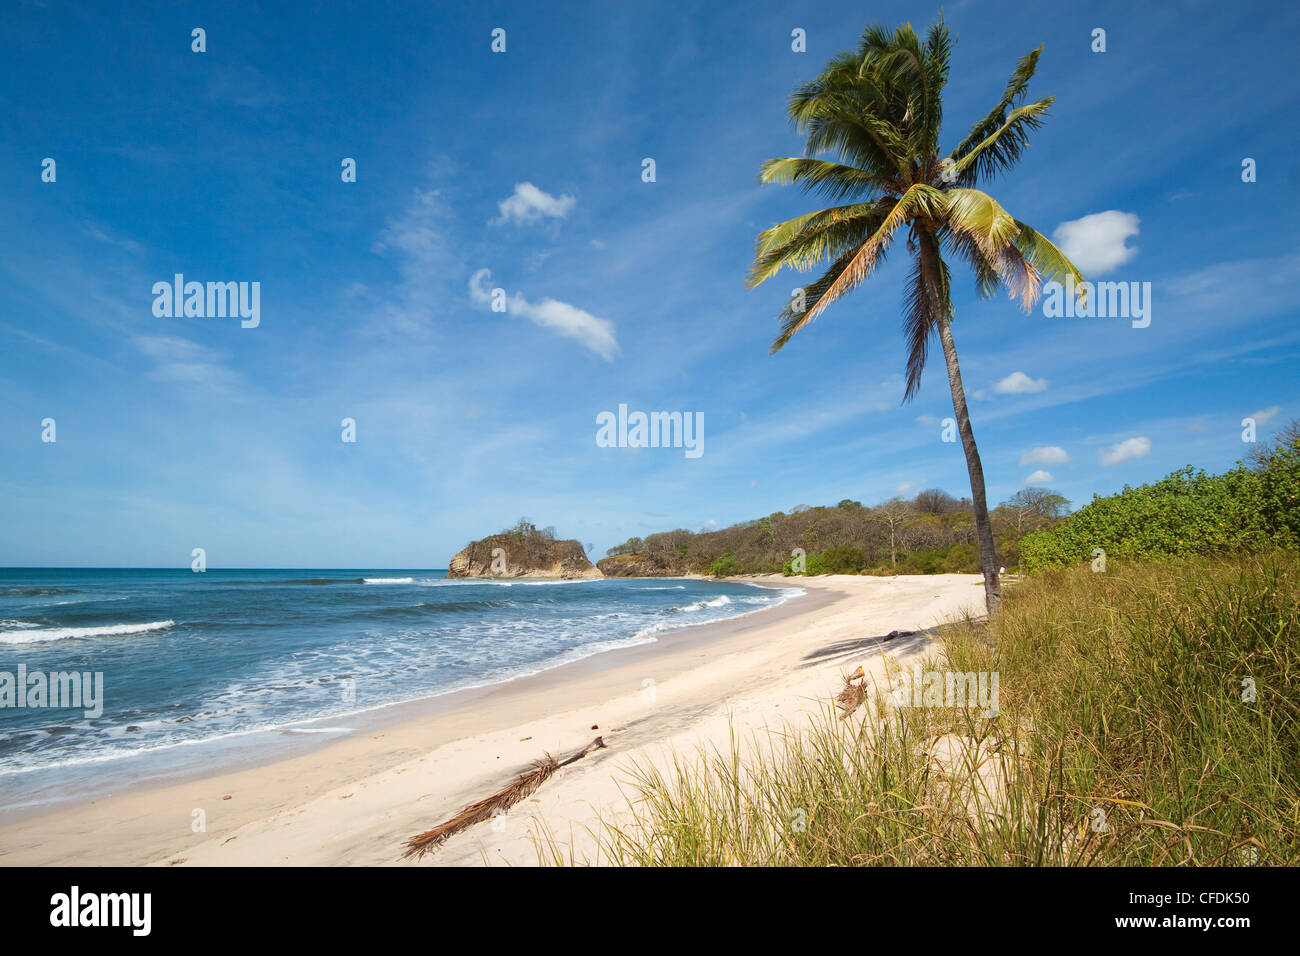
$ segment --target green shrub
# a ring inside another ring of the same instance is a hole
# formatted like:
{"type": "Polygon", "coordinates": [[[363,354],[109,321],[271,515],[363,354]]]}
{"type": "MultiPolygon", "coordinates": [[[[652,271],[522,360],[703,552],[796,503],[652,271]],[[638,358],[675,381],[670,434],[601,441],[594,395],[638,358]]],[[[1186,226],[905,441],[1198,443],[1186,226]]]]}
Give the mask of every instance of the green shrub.
{"type": "Polygon", "coordinates": [[[739,565],[734,555],[730,552],[711,563],[709,570],[716,577],[723,577],[740,573],[739,565]]]}
{"type": "Polygon", "coordinates": [[[840,546],[827,549],[818,556],[826,574],[857,574],[865,564],[865,559],[861,549],[850,546],[840,546]]]}
{"type": "Polygon", "coordinates": [[[1033,572],[1089,560],[1099,548],[1109,557],[1139,559],[1166,556],[1261,551],[1273,546],[1290,547],[1300,546],[1300,447],[1294,441],[1262,455],[1256,468],[1241,464],[1219,476],[1189,467],[1174,472],[1154,484],[1125,489],[1117,495],[1099,497],[1052,529],[1030,533],[1020,541],[1020,563],[1026,571],[1033,572]]]}
{"type": "Polygon", "coordinates": [[[974,544],[958,543],[942,548],[921,550],[910,552],[901,559],[895,572],[903,574],[979,573],[980,567],[978,549],[974,544]]]}
{"type": "MultiPolygon", "coordinates": [[[[821,552],[806,557],[806,570],[802,573],[809,576],[827,574],[858,574],[866,564],[866,559],[861,549],[848,545],[829,548],[821,552]]],[[[782,567],[781,573],[788,576],[800,573],[794,570],[794,557],[786,561],[782,567]]]]}

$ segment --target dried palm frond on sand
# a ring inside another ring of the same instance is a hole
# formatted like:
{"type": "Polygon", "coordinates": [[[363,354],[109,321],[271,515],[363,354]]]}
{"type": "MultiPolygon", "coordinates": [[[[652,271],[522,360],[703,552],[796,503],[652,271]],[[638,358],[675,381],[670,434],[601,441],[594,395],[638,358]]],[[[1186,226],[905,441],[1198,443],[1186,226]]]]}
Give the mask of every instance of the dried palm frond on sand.
{"type": "Polygon", "coordinates": [[[452,836],[478,823],[486,821],[499,812],[503,812],[531,795],[556,771],[581,759],[593,751],[607,747],[600,736],[585,747],[564,759],[557,761],[549,754],[534,762],[532,768],[518,777],[506,788],[491,796],[466,807],[456,816],[434,828],[407,839],[402,859],[413,857],[419,858],[452,836]]]}
{"type": "Polygon", "coordinates": [[[846,719],[854,713],[866,698],[866,676],[863,668],[859,667],[856,671],[843,678],[844,686],[836,697],[836,702],[840,712],[840,720],[846,719]]]}

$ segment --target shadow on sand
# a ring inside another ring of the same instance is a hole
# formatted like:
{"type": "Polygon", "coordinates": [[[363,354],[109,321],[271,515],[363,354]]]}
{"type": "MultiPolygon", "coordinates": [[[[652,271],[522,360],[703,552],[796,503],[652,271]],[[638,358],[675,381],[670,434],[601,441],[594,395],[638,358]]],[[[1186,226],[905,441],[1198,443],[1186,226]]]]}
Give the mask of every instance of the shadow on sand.
{"type": "Polygon", "coordinates": [[[888,634],[842,641],[827,645],[804,656],[800,669],[835,661],[846,664],[859,662],[863,655],[873,654],[882,647],[892,652],[905,654],[917,649],[926,642],[937,638],[937,628],[918,631],[892,631],[888,634]]]}

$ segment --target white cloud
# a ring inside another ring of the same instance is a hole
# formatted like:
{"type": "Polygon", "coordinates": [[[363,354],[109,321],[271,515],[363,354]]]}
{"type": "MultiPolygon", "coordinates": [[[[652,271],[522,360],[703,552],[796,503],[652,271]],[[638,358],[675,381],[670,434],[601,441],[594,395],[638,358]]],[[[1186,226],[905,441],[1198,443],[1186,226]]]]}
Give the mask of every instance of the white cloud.
{"type": "Polygon", "coordinates": [[[992,386],[995,394],[1016,394],[1040,392],[1046,389],[1048,384],[1046,379],[1034,379],[1020,371],[1015,371],[992,386]]]}
{"type": "Polygon", "coordinates": [[[923,425],[931,425],[936,424],[940,421],[937,417],[925,414],[915,417],[916,422],[923,425]]]}
{"type": "Polygon", "coordinates": [[[1151,451],[1151,443],[1148,437],[1135,437],[1103,449],[1100,456],[1100,461],[1103,466],[1112,466],[1126,461],[1145,457],[1151,451]]]}
{"type": "Polygon", "coordinates": [[[917,486],[913,483],[909,482],[902,482],[896,486],[895,490],[896,494],[902,494],[917,486]]]}
{"type": "Polygon", "coordinates": [[[1087,280],[1112,270],[1132,259],[1138,250],[1125,244],[1130,236],[1138,236],[1140,219],[1137,215],[1116,210],[1109,210],[1059,224],[1054,231],[1053,238],[1062,251],[1079,269],[1087,280]]]}
{"type": "Polygon", "coordinates": [[[492,225],[510,222],[521,224],[532,222],[542,218],[563,218],[576,206],[576,198],[567,194],[557,197],[547,193],[527,181],[515,185],[513,194],[497,204],[501,215],[492,221],[492,225]]]}
{"type": "Polygon", "coordinates": [[[1281,410],[1280,406],[1275,405],[1261,410],[1253,412],[1247,417],[1253,418],[1258,426],[1265,424],[1277,415],[1281,410]]]}
{"type": "Polygon", "coordinates": [[[1053,481],[1054,479],[1050,472],[1040,469],[1033,472],[1021,481],[1021,485],[1028,485],[1048,483],[1053,481]]]}
{"type": "Polygon", "coordinates": [[[1019,465],[1043,465],[1047,466],[1064,464],[1070,462],[1070,456],[1064,449],[1058,446],[1045,446],[1034,448],[1020,458],[1019,465]]]}
{"type": "MultiPolygon", "coordinates": [[[[618,351],[614,324],[569,304],[549,298],[532,304],[519,292],[505,299],[506,314],[525,318],[540,326],[577,340],[588,349],[608,360],[618,351]]],[[[481,305],[491,305],[492,293],[487,284],[491,274],[489,269],[483,268],[474,273],[469,282],[471,299],[481,305]]]]}

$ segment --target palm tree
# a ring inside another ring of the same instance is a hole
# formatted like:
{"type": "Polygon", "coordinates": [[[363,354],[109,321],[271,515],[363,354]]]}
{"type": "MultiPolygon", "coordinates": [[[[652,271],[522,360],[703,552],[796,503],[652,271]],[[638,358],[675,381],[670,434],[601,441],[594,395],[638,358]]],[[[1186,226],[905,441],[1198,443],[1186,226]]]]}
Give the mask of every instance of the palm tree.
{"type": "Polygon", "coordinates": [[[952,40],[941,19],[929,28],[923,44],[909,24],[890,32],[879,25],[867,28],[856,51],[836,56],[817,78],[799,88],[790,99],[789,116],[806,140],[805,157],[773,159],[763,164],[759,182],[792,184],[841,204],[781,223],[759,234],[748,283],[751,288],[776,275],[784,265],[802,271],[830,264],[824,274],[795,296],[780,316],[782,331],[771,347],[774,354],[828,306],[861,283],[884,258],[895,235],[906,226],[911,268],[905,292],[904,329],[908,351],[905,403],[917,393],[932,336],[937,334],[945,356],[954,410],[968,467],[987,606],[991,615],[1000,603],[998,572],[981,463],[971,427],[951,325],[950,277],[944,251],[968,263],[984,298],[1003,288],[1028,311],[1037,299],[1044,278],[1062,281],[1070,274],[1081,291],[1083,279],[1076,267],[1045,237],[1013,217],[975,184],[1013,166],[1028,146],[1028,133],[1040,126],[1053,98],[1021,105],[1042,47],[1021,58],[996,106],[944,157],[939,147],[943,90],[948,77],[952,40]],[[827,151],[836,159],[815,158],[827,151]]]}

